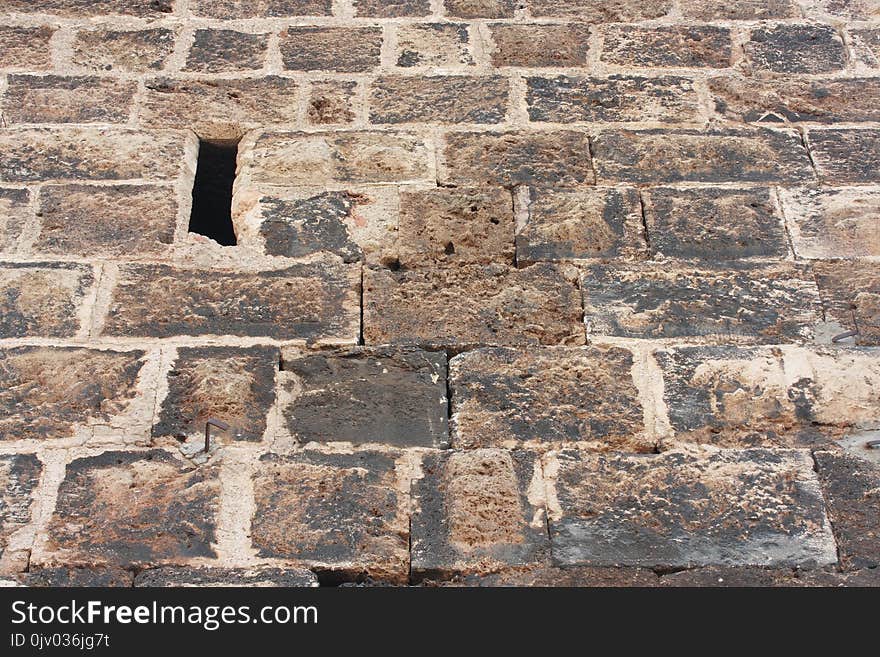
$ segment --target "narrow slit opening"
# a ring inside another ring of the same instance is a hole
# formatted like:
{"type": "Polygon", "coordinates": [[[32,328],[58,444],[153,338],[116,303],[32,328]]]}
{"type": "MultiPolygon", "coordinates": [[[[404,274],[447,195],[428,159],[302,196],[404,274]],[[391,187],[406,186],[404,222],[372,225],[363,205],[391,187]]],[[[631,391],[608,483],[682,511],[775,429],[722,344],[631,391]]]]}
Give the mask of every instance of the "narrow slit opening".
{"type": "Polygon", "coordinates": [[[224,246],[235,246],[237,242],[231,214],[233,185],[235,179],[238,148],[238,140],[230,141],[210,141],[200,140],[196,174],[192,194],[192,208],[189,225],[189,232],[207,237],[224,246]]]}

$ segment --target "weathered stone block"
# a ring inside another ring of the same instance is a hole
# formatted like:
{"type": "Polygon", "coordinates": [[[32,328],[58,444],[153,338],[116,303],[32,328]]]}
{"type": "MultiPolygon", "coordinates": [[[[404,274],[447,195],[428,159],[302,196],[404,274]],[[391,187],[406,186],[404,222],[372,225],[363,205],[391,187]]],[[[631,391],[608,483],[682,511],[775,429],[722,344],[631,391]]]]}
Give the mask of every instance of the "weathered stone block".
{"type": "Polygon", "coordinates": [[[313,82],[310,87],[307,114],[309,122],[316,125],[341,124],[348,124],[353,122],[355,118],[354,104],[357,85],[356,81],[336,80],[313,82]]]}
{"type": "Polygon", "coordinates": [[[702,260],[713,262],[753,257],[768,258],[783,258],[788,255],[787,238],[783,222],[771,190],[766,188],[738,189],[715,188],[682,189],[668,188],[649,188],[643,194],[647,232],[652,251],[667,257],[702,260]]]}
{"type": "Polygon", "coordinates": [[[447,134],[444,152],[445,168],[441,176],[441,182],[459,185],[481,185],[511,188],[522,185],[562,187],[574,187],[594,184],[594,177],[591,161],[589,137],[584,133],[571,131],[535,132],[515,132],[506,133],[494,132],[485,133],[459,132],[447,134]]]}
{"type": "Polygon", "coordinates": [[[614,75],[606,78],[590,77],[557,77],[552,79],[535,77],[527,79],[527,100],[530,121],[567,123],[580,121],[591,122],[623,122],[636,121],[678,123],[697,120],[699,109],[697,95],[692,82],[687,78],[664,76],[653,78],[614,75]]]}
{"type": "Polygon", "coordinates": [[[92,266],[69,263],[32,263],[10,264],[0,263],[0,338],[34,337],[73,337],[80,327],[80,310],[85,296],[94,282],[92,266]]]}
{"type": "Polygon", "coordinates": [[[837,562],[836,547],[808,450],[718,450],[706,453],[670,452],[658,455],[594,455],[566,449],[548,467],[549,486],[559,505],[550,515],[550,531],[554,562],[563,566],[657,566],[680,567],[707,565],[820,566],[837,562]]]}
{"type": "Polygon", "coordinates": [[[507,107],[509,83],[506,78],[499,76],[470,77],[462,76],[435,76],[425,77],[403,76],[382,76],[372,82],[369,99],[370,121],[375,124],[420,123],[429,122],[494,124],[504,120],[507,107]]]}
{"type": "Polygon", "coordinates": [[[462,262],[500,262],[512,264],[514,257],[512,200],[509,192],[499,188],[458,188],[454,189],[434,188],[425,190],[402,191],[400,197],[400,210],[398,234],[398,255],[400,263],[405,266],[419,266],[431,260],[462,262]]]}
{"type": "Polygon", "coordinates": [[[528,570],[512,569],[486,575],[478,575],[462,576],[448,583],[444,582],[441,586],[518,587],[636,587],[657,587],[661,579],[649,568],[587,567],[570,567],[564,568],[539,566],[528,570]]]}
{"type": "Polygon", "coordinates": [[[347,262],[367,261],[373,264],[391,256],[397,228],[398,192],[396,187],[384,186],[362,186],[343,191],[326,191],[321,188],[299,188],[252,196],[252,191],[243,186],[234,198],[234,214],[240,244],[252,244],[270,255],[290,257],[303,257],[322,252],[335,254],[347,262]]]}
{"type": "Polygon", "coordinates": [[[387,349],[373,350],[357,350],[315,353],[285,352],[279,384],[286,397],[281,410],[286,430],[300,443],[348,442],[354,444],[380,444],[401,447],[442,447],[448,444],[447,417],[448,402],[446,389],[447,367],[445,353],[406,349],[387,349]]]}
{"type": "Polygon", "coordinates": [[[509,24],[493,24],[489,26],[492,39],[491,59],[494,66],[541,67],[563,67],[568,66],[581,67],[586,65],[588,52],[589,26],[582,24],[574,23],[555,25],[539,24],[531,25],[509,24]]]}
{"type": "Polygon", "coordinates": [[[61,255],[108,256],[123,256],[136,257],[141,254],[161,254],[167,250],[173,239],[178,210],[174,189],[168,186],[152,185],[103,186],[75,184],[71,185],[50,185],[43,187],[40,196],[41,231],[34,247],[36,251],[61,255]]]}
{"type": "Polygon", "coordinates": [[[251,529],[253,543],[261,556],[280,558],[303,564],[315,571],[343,577],[365,575],[371,579],[406,584],[409,572],[409,500],[408,481],[398,474],[394,455],[387,452],[361,451],[346,454],[305,451],[289,456],[270,454],[261,457],[259,469],[254,478],[256,509],[251,529]]]}
{"type": "Polygon", "coordinates": [[[880,491],[880,468],[866,460],[851,455],[828,451],[818,451],[814,456],[837,542],[842,565],[847,569],[876,568],[880,565],[880,516],[876,513],[880,491]]]}
{"type": "Polygon", "coordinates": [[[488,573],[508,567],[520,567],[548,561],[549,552],[540,464],[533,453],[495,449],[434,453],[425,456],[422,465],[423,477],[413,482],[413,494],[416,511],[412,519],[412,572],[417,576],[447,576],[458,573],[488,573]]]}
{"type": "Polygon", "coordinates": [[[11,535],[29,523],[32,519],[33,494],[39,482],[42,471],[42,464],[36,455],[28,454],[0,455],[0,560],[4,555],[11,535]]]}
{"type": "Polygon", "coordinates": [[[172,12],[175,0],[103,0],[97,3],[93,0],[42,0],[38,3],[28,0],[4,0],[3,9],[8,12],[15,12],[28,13],[32,12],[56,14],[61,16],[92,17],[119,15],[149,18],[160,18],[172,12]]]}
{"type": "Polygon", "coordinates": [[[827,123],[865,121],[880,121],[880,79],[868,77],[844,79],[801,79],[787,75],[764,74],[751,77],[729,76],[708,79],[708,85],[714,99],[715,109],[726,117],[737,121],[779,123],[785,121],[799,122],[804,121],[827,123]]]}
{"type": "Polygon", "coordinates": [[[667,265],[650,264],[643,266],[593,266],[585,270],[581,283],[584,296],[585,318],[590,333],[631,338],[659,338],[702,337],[724,342],[754,342],[763,343],[800,342],[812,340],[816,324],[821,321],[821,304],[817,287],[809,271],[791,264],[723,269],[672,269],[667,265]]]}
{"type": "Polygon", "coordinates": [[[615,347],[564,348],[553,347],[522,350],[500,348],[475,350],[457,356],[450,361],[452,400],[452,443],[455,448],[493,447],[516,448],[529,443],[537,445],[576,443],[595,448],[642,452],[653,450],[654,443],[645,429],[640,393],[633,380],[633,355],[628,349],[615,347]]]}
{"type": "Polygon", "coordinates": [[[726,0],[689,0],[681,5],[681,12],[685,18],[701,21],[730,20],[758,20],[796,18],[800,16],[799,7],[795,0],[737,0],[733,2],[726,0]]]}
{"type": "Polygon", "coordinates": [[[672,0],[528,0],[528,5],[533,16],[544,17],[544,16],[575,17],[597,23],[608,22],[634,22],[662,17],[668,13],[672,6],[672,0]]]}
{"type": "Polygon", "coordinates": [[[163,401],[157,423],[152,428],[152,437],[173,436],[180,439],[204,433],[206,420],[216,417],[231,426],[222,434],[226,439],[256,441],[263,439],[267,424],[267,417],[275,399],[275,375],[279,360],[279,349],[272,347],[181,347],[167,376],[167,394],[163,401]]]}
{"type": "Polygon", "coordinates": [[[807,15],[817,16],[822,19],[839,18],[858,21],[876,19],[880,12],[875,0],[805,0],[800,4],[804,4],[807,15]]]}
{"type": "Polygon", "coordinates": [[[155,588],[162,587],[200,587],[213,586],[236,587],[318,587],[318,581],[314,574],[307,570],[300,569],[261,567],[245,568],[194,568],[174,566],[166,566],[146,570],[138,574],[134,581],[134,586],[155,588]]]}
{"type": "Polygon", "coordinates": [[[121,587],[128,588],[132,586],[134,581],[134,574],[120,567],[101,567],[57,566],[59,567],[35,568],[20,576],[20,581],[27,587],[56,587],[70,588],[99,587],[104,588],[111,587],[121,587]]]}
{"type": "Polygon", "coordinates": [[[864,29],[853,29],[849,30],[852,45],[861,63],[868,67],[873,68],[880,66],[880,28],[866,28],[864,29]]]}
{"type": "Polygon", "coordinates": [[[248,70],[257,70],[263,68],[268,48],[268,35],[241,32],[232,30],[199,29],[195,31],[194,40],[190,47],[186,62],[186,70],[199,72],[214,73],[248,70]]]}
{"type": "Polygon", "coordinates": [[[828,183],[847,183],[880,182],[880,129],[821,129],[809,131],[808,136],[809,145],[817,170],[822,181],[828,183]]]}
{"type": "Polygon", "coordinates": [[[0,131],[0,150],[5,154],[0,164],[0,181],[27,182],[60,179],[82,180],[173,179],[181,172],[186,142],[182,135],[168,132],[145,132],[121,129],[42,128],[0,131]]]}
{"type": "Polygon", "coordinates": [[[598,180],[610,182],[768,182],[772,181],[789,182],[809,180],[814,177],[809,158],[798,134],[793,131],[753,130],[670,131],[654,130],[632,131],[611,131],[600,134],[591,141],[598,180]]]}
{"type": "Polygon", "coordinates": [[[646,251],[638,192],[631,188],[586,188],[581,191],[531,191],[526,208],[519,208],[515,239],[518,264],[542,261],[556,261],[576,259],[638,256],[646,251]],[[521,218],[524,210],[525,222],[521,218]]]}
{"type": "Polygon", "coordinates": [[[518,4],[517,0],[445,0],[444,4],[447,15],[459,18],[508,18],[513,17],[518,4]]]}
{"type": "Polygon", "coordinates": [[[580,297],[576,282],[568,269],[541,263],[519,271],[503,264],[458,266],[394,271],[371,268],[364,269],[364,309],[363,322],[364,338],[367,344],[405,343],[426,346],[474,347],[478,345],[583,344],[585,339],[581,318],[580,297]]]}
{"type": "Polygon", "coordinates": [[[242,272],[180,269],[165,265],[125,265],[121,267],[103,330],[103,335],[122,336],[164,337],[182,335],[222,335],[263,336],[287,340],[298,339],[313,342],[333,341],[346,343],[357,339],[359,307],[359,268],[328,260],[307,264],[296,264],[285,269],[250,273],[242,272]]]}
{"type": "Polygon", "coordinates": [[[805,25],[782,24],[769,27],[752,29],[750,40],[744,44],[744,51],[749,60],[755,68],[788,73],[821,73],[845,68],[847,59],[846,48],[841,37],[833,27],[825,25],[805,25]]]}
{"type": "Polygon", "coordinates": [[[397,66],[406,68],[420,66],[452,67],[475,65],[469,50],[469,36],[466,24],[456,23],[431,23],[427,24],[403,25],[398,26],[396,51],[397,57],[397,66]]]}
{"type": "Polygon", "coordinates": [[[98,71],[116,71],[139,72],[158,70],[162,68],[173,50],[176,36],[172,30],[163,28],[140,30],[125,30],[93,29],[77,31],[73,39],[71,60],[75,65],[98,71]]]}
{"type": "Polygon", "coordinates": [[[201,16],[224,19],[237,19],[271,17],[306,16],[329,16],[332,12],[332,0],[249,0],[245,2],[238,0],[190,0],[190,10],[201,16]]]}
{"type": "Polygon", "coordinates": [[[869,262],[817,262],[814,266],[815,273],[827,320],[837,322],[846,330],[857,330],[856,343],[864,345],[880,345],[880,264],[869,262]]]}
{"type": "Polygon", "coordinates": [[[857,425],[875,426],[880,420],[877,403],[880,399],[880,388],[875,381],[880,370],[878,355],[867,350],[839,348],[816,351],[792,348],[681,347],[654,352],[664,375],[664,397],[671,426],[679,441],[712,443],[721,446],[807,446],[825,442],[857,425]]]}
{"type": "Polygon", "coordinates": [[[855,587],[880,586],[880,573],[869,570],[850,572],[839,572],[834,566],[818,569],[768,568],[754,566],[738,567],[727,567],[713,566],[705,568],[690,569],[664,575],[660,580],[661,586],[685,587],[734,587],[738,588],[773,587],[855,587]]]}
{"type": "Polygon", "coordinates": [[[320,27],[290,26],[281,32],[280,47],[284,68],[290,70],[322,70],[353,73],[369,71],[378,66],[383,37],[381,27],[320,27]]]}
{"type": "Polygon", "coordinates": [[[880,188],[849,187],[849,188],[827,189],[804,188],[798,189],[780,189],[780,195],[789,223],[789,228],[795,251],[801,258],[850,258],[880,255],[880,188]]]}
{"type": "Polygon", "coordinates": [[[139,120],[145,127],[162,128],[191,129],[205,139],[228,139],[238,137],[247,129],[274,124],[294,124],[297,120],[298,83],[292,79],[274,76],[260,78],[233,80],[175,80],[164,78],[146,80],[146,89],[139,112],[139,120]]]}
{"type": "Polygon", "coordinates": [[[417,17],[426,16],[431,13],[431,5],[430,0],[353,0],[354,7],[356,16],[377,17],[417,17]]]}
{"type": "Polygon", "coordinates": [[[144,363],[142,351],[119,352],[77,348],[33,347],[16,347],[3,350],[0,356],[0,440],[44,439],[70,437],[80,433],[91,425],[109,422],[113,416],[122,413],[136,396],[138,375],[144,363]]]}
{"type": "Polygon", "coordinates": [[[73,563],[129,567],[166,563],[184,563],[193,558],[216,556],[212,544],[216,541],[215,519],[219,494],[218,466],[194,467],[162,450],[144,451],[109,451],[96,456],[78,458],[69,464],[58,494],[58,500],[41,549],[35,551],[38,564],[73,563]]]}
{"type": "Polygon", "coordinates": [[[340,132],[317,133],[263,133],[257,136],[251,147],[240,147],[238,185],[265,184],[285,186],[313,186],[332,182],[353,183],[397,183],[432,179],[429,168],[429,152],[424,139],[409,133],[394,133],[363,131],[340,132]]]}
{"type": "Polygon", "coordinates": [[[0,31],[0,67],[5,69],[12,68],[32,71],[51,68],[51,56],[49,43],[54,33],[54,29],[46,26],[36,27],[1,26],[0,31]]]}
{"type": "Polygon", "coordinates": [[[124,123],[128,120],[131,103],[137,87],[136,83],[95,77],[79,77],[10,75],[4,105],[4,117],[9,124],[55,123],[124,123]]]}
{"type": "Polygon", "coordinates": [[[649,28],[634,26],[622,26],[605,29],[601,61],[624,66],[645,67],[725,68],[731,65],[731,37],[729,28],[716,26],[654,26],[649,28]]]}
{"type": "Polygon", "coordinates": [[[14,251],[21,235],[32,215],[30,207],[31,195],[29,191],[25,189],[8,188],[0,187],[0,253],[14,251]]]}

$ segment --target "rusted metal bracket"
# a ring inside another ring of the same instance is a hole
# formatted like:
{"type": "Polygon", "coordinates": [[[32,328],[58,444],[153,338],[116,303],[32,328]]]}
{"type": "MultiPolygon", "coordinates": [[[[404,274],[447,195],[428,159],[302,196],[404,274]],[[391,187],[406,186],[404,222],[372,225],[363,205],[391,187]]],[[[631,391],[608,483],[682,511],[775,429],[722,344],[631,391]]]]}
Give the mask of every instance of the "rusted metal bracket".
{"type": "Polygon", "coordinates": [[[204,452],[208,454],[210,447],[210,429],[212,426],[223,431],[227,431],[230,429],[230,425],[220,420],[214,418],[210,418],[206,421],[205,430],[205,441],[204,452]]]}

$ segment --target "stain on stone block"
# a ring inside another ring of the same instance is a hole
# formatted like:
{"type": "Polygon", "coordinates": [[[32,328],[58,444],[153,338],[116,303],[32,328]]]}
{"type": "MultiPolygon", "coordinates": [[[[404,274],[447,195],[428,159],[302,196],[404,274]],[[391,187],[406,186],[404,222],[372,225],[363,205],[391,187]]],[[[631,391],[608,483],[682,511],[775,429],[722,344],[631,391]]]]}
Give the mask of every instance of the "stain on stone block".
{"type": "Polygon", "coordinates": [[[94,282],[92,266],[70,263],[0,263],[0,338],[36,337],[73,337],[80,327],[80,307],[94,282]]]}

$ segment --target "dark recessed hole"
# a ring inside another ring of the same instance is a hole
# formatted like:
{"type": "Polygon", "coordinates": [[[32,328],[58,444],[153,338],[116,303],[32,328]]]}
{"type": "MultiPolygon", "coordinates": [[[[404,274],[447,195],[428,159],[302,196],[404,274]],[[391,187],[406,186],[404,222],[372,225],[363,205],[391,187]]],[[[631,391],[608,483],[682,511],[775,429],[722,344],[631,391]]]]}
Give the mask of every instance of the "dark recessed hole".
{"type": "Polygon", "coordinates": [[[455,253],[455,248],[453,243],[451,242],[450,242],[445,245],[444,251],[446,255],[451,255],[455,253]]]}
{"type": "Polygon", "coordinates": [[[224,246],[233,246],[237,244],[231,213],[233,184],[235,180],[238,145],[237,141],[200,141],[197,168],[192,194],[193,202],[189,226],[189,231],[209,238],[224,246]]]}

